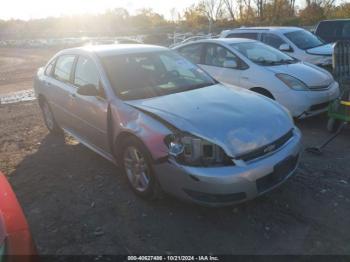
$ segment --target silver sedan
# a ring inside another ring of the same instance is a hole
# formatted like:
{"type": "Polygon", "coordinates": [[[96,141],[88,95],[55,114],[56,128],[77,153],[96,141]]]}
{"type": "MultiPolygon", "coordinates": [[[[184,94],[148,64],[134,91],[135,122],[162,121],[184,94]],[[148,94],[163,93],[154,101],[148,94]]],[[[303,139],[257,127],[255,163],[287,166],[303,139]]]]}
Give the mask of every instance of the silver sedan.
{"type": "Polygon", "coordinates": [[[133,191],[144,198],[155,198],[163,191],[200,204],[213,206],[230,204],[248,200],[266,192],[279,185],[294,173],[299,161],[301,135],[286,109],[269,99],[253,92],[221,85],[201,69],[173,51],[162,47],[142,45],[110,45],[77,48],[61,51],[50,60],[45,67],[39,69],[34,81],[34,87],[47,127],[52,133],[59,134],[65,131],[94,151],[116,164],[121,166],[133,191]]]}

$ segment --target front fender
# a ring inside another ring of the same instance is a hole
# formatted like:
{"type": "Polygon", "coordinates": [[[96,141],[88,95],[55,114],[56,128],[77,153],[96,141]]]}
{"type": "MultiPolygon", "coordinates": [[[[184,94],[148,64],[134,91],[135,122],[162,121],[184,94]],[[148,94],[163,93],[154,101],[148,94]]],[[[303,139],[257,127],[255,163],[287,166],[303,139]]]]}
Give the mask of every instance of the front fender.
{"type": "Polygon", "coordinates": [[[135,136],[142,141],[149,151],[154,160],[162,159],[168,156],[168,149],[164,142],[164,137],[174,132],[163,123],[151,116],[137,109],[118,101],[118,105],[111,104],[110,111],[111,131],[112,143],[114,155],[120,154],[119,150],[120,141],[124,140],[119,138],[130,135],[135,136]]]}

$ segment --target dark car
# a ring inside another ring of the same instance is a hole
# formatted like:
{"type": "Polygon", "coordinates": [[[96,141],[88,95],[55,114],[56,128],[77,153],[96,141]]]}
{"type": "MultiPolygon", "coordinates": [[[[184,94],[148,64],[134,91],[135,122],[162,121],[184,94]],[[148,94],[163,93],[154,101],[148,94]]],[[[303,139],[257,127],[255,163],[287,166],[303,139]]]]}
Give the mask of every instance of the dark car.
{"type": "Polygon", "coordinates": [[[335,41],[344,40],[350,40],[350,19],[342,19],[340,20],[325,20],[320,22],[317,27],[315,31],[315,34],[323,40],[328,43],[337,42],[335,41]]]}

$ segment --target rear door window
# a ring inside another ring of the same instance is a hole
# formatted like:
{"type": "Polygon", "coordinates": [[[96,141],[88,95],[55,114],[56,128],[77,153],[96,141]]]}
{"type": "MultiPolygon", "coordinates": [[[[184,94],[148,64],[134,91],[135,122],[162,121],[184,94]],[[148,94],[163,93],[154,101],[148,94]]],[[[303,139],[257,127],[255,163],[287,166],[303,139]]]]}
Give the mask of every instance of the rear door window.
{"type": "Polygon", "coordinates": [[[247,32],[249,33],[232,33],[227,36],[227,38],[245,38],[255,40],[259,39],[258,38],[258,33],[250,32],[252,33],[247,32]]]}
{"type": "Polygon", "coordinates": [[[350,21],[322,21],[318,26],[316,31],[316,35],[317,35],[322,38],[322,37],[327,38],[338,38],[349,38],[350,36],[350,21]]]}
{"type": "Polygon", "coordinates": [[[237,66],[239,64],[239,60],[237,56],[236,56],[226,48],[216,44],[207,44],[206,48],[204,65],[205,64],[206,65],[220,67],[224,67],[224,62],[228,60],[232,60],[236,62],[237,66]]]}
{"type": "Polygon", "coordinates": [[[263,33],[262,36],[262,42],[273,47],[277,48],[277,49],[283,44],[285,44],[285,41],[281,40],[283,39],[278,36],[270,33],[263,33]]]}
{"type": "Polygon", "coordinates": [[[97,88],[99,88],[99,75],[96,67],[94,62],[89,58],[81,56],[79,56],[76,66],[75,73],[74,81],[74,85],[78,86],[79,87],[89,85],[93,85],[97,88]]]}
{"type": "Polygon", "coordinates": [[[343,26],[341,32],[341,36],[347,38],[349,38],[350,36],[350,21],[345,21],[347,22],[343,22],[343,26]]]}
{"type": "Polygon", "coordinates": [[[73,55],[63,55],[59,57],[58,57],[54,70],[53,76],[58,80],[64,82],[70,82],[71,74],[75,58],[75,56],[73,55]]]}
{"type": "Polygon", "coordinates": [[[203,44],[192,44],[181,48],[177,50],[180,54],[188,59],[192,62],[196,64],[200,64],[201,62],[201,57],[203,44]]]}
{"type": "Polygon", "coordinates": [[[336,26],[332,23],[334,22],[321,22],[318,27],[316,33],[320,36],[334,36],[336,31],[334,30],[333,26],[336,26]]]}

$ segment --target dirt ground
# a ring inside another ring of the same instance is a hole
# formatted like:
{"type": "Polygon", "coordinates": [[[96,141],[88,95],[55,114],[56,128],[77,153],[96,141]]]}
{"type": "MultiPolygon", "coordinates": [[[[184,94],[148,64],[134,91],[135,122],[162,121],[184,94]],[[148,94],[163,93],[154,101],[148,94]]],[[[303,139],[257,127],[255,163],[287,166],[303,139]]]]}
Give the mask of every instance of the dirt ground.
{"type": "MultiPolygon", "coordinates": [[[[315,156],[304,152],[297,174],[281,186],[265,195],[247,203],[225,208],[205,208],[182,202],[167,196],[163,199],[153,202],[143,201],[134,195],[116,167],[93,152],[69,138],[65,139],[49,135],[43,123],[36,101],[0,105],[0,169],[7,174],[27,217],[32,233],[40,254],[209,254],[350,254],[350,129],[345,130],[325,151],[323,156],[315,156]]],[[[329,134],[325,131],[326,116],[322,116],[297,122],[303,134],[303,142],[305,147],[321,143],[329,134]]]]}
{"type": "Polygon", "coordinates": [[[48,60],[57,50],[51,49],[46,49],[6,48],[0,48],[0,95],[8,93],[27,89],[32,87],[32,83],[33,77],[38,68],[46,64],[48,60]]]}

